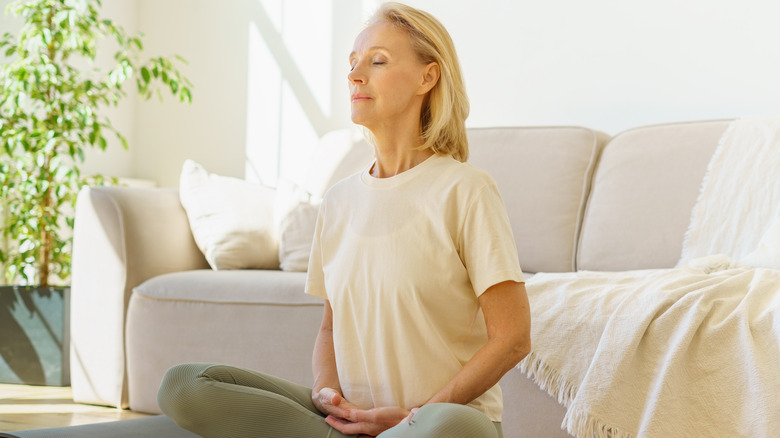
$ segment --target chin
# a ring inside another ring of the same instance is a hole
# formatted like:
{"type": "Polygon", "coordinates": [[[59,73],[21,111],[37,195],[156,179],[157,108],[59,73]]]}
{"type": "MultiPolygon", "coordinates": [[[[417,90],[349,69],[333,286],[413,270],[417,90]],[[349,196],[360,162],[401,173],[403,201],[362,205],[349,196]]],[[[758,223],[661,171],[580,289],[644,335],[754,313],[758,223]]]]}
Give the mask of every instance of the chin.
{"type": "Polygon", "coordinates": [[[367,123],[367,121],[365,117],[360,117],[359,115],[353,114],[352,113],[351,120],[354,124],[362,126],[368,128],[367,123]]]}

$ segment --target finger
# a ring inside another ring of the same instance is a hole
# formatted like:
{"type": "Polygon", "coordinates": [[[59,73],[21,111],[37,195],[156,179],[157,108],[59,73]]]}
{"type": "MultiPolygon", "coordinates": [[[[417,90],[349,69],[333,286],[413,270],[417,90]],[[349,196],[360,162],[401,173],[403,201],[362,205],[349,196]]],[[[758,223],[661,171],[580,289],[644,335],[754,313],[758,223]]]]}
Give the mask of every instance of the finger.
{"type": "Polygon", "coordinates": [[[324,409],[328,413],[338,413],[339,415],[343,415],[341,404],[343,403],[343,399],[338,392],[332,389],[328,388],[323,388],[318,395],[320,404],[324,409]]]}
{"type": "Polygon", "coordinates": [[[328,403],[329,399],[327,395],[327,388],[321,388],[317,394],[317,398],[320,404],[324,405],[328,403]]]}
{"type": "Polygon", "coordinates": [[[332,404],[336,400],[338,396],[338,392],[331,388],[325,388],[321,389],[319,393],[320,401],[326,403],[332,404]]]}
{"type": "Polygon", "coordinates": [[[375,422],[375,416],[373,415],[371,410],[351,409],[346,410],[344,418],[354,423],[367,422],[375,422]]]}
{"type": "Polygon", "coordinates": [[[342,419],[338,417],[332,415],[328,415],[325,419],[324,421],[331,427],[337,430],[341,431],[341,429],[346,422],[342,419]]]}
{"type": "Polygon", "coordinates": [[[402,421],[410,424],[414,424],[414,418],[415,414],[419,411],[419,408],[412,408],[409,414],[409,415],[402,421]]]}
{"type": "Polygon", "coordinates": [[[345,422],[333,427],[337,430],[346,435],[368,434],[375,435],[375,433],[370,429],[370,425],[366,425],[365,423],[357,423],[345,422]]]}
{"type": "Polygon", "coordinates": [[[332,427],[342,433],[350,435],[364,433],[370,432],[366,429],[367,425],[363,423],[353,423],[348,421],[344,419],[333,416],[329,416],[325,418],[325,422],[332,427]]]}
{"type": "Polygon", "coordinates": [[[337,417],[341,419],[347,419],[348,421],[349,410],[341,408],[340,406],[335,406],[329,405],[327,408],[327,413],[333,416],[337,417]]]}
{"type": "Polygon", "coordinates": [[[334,415],[329,415],[325,417],[325,422],[333,427],[339,426],[340,425],[347,422],[342,418],[338,417],[334,415]]]}

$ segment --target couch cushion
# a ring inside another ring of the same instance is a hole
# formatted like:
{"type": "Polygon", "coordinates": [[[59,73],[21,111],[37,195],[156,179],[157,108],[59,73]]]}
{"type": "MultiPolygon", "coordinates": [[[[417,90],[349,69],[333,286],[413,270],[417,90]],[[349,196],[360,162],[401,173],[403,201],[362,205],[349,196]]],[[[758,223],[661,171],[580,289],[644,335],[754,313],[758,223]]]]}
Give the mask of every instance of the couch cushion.
{"type": "Polygon", "coordinates": [[[573,270],[580,222],[583,213],[591,179],[600,151],[608,137],[602,133],[581,127],[515,127],[511,128],[478,128],[469,130],[471,163],[488,171],[496,181],[508,211],[518,249],[520,263],[524,272],[557,272],[573,270]]]}
{"type": "Polygon", "coordinates": [[[305,294],[304,289],[307,274],[300,272],[286,272],[275,270],[232,270],[226,271],[194,270],[166,274],[151,278],[134,289],[134,293],[150,298],[169,300],[196,301],[219,303],[280,304],[298,305],[305,304],[322,304],[322,300],[305,294]]]}
{"type": "Polygon", "coordinates": [[[615,271],[674,267],[680,257],[684,236],[690,221],[691,212],[700,191],[701,183],[711,157],[730,120],[719,120],[646,126],[626,131],[614,137],[604,149],[594,179],[582,227],[577,263],[577,269],[615,271]]]}
{"type": "Polygon", "coordinates": [[[322,316],[323,300],[303,294],[306,273],[256,270],[238,271],[195,270],[164,275],[150,279],[134,289],[128,306],[126,328],[127,378],[130,408],[139,412],[160,413],[156,395],[163,375],[174,364],[195,362],[216,362],[256,370],[305,385],[312,385],[311,361],[313,348],[322,316]]]}

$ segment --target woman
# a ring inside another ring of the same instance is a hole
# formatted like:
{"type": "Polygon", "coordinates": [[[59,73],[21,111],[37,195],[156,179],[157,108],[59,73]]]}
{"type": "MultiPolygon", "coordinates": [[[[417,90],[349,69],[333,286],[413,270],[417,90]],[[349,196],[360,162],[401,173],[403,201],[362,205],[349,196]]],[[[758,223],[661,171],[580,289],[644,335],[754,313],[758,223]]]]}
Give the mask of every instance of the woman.
{"type": "Polygon", "coordinates": [[[353,122],[366,127],[377,157],[368,169],[335,185],[326,195],[317,221],[305,292],[325,299],[323,318],[313,354],[314,387],[310,389],[255,372],[221,365],[191,364],[174,367],[166,375],[159,394],[160,408],[182,426],[204,436],[307,437],[377,436],[384,437],[501,437],[502,400],[498,380],[530,351],[530,318],[527,298],[507,215],[494,181],[486,173],[466,164],[468,149],[464,123],[469,106],[452,41],[443,26],[429,14],[400,4],[385,3],[355,40],[348,74],[353,122]]]}

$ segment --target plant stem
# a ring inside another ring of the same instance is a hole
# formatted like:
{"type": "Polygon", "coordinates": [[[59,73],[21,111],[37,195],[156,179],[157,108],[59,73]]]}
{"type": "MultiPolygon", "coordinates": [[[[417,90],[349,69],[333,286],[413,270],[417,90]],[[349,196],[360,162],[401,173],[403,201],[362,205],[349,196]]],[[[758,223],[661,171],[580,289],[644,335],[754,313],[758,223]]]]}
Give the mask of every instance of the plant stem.
{"type": "MultiPolygon", "coordinates": [[[[40,220],[37,226],[41,227],[41,235],[39,259],[39,285],[42,287],[49,287],[49,272],[53,239],[52,233],[43,219],[47,217],[51,204],[51,191],[53,179],[50,173],[50,164],[52,154],[56,153],[57,148],[55,146],[51,152],[47,154],[44,160],[44,164],[40,170],[41,174],[45,177],[47,184],[40,203],[40,220]]],[[[48,45],[49,62],[54,63],[56,54],[53,35],[55,31],[53,21],[53,17],[55,13],[54,6],[51,6],[47,22],[52,38],[48,45]]],[[[54,108],[55,92],[54,85],[50,83],[47,92],[48,106],[53,111],[48,115],[51,123],[56,124],[57,122],[54,108]]]]}
{"type": "Polygon", "coordinates": [[[55,11],[53,4],[50,8],[49,14],[47,18],[47,22],[49,30],[50,30],[51,40],[48,45],[49,56],[50,62],[54,63],[55,50],[54,43],[54,31],[55,31],[53,23],[53,18],[55,11]]]}
{"type": "MultiPolygon", "coordinates": [[[[48,287],[49,267],[49,263],[51,252],[51,239],[50,232],[44,225],[41,234],[41,245],[39,259],[39,285],[42,287],[48,287]]],[[[41,209],[44,211],[48,208],[49,201],[48,194],[48,189],[41,209]]]]}

